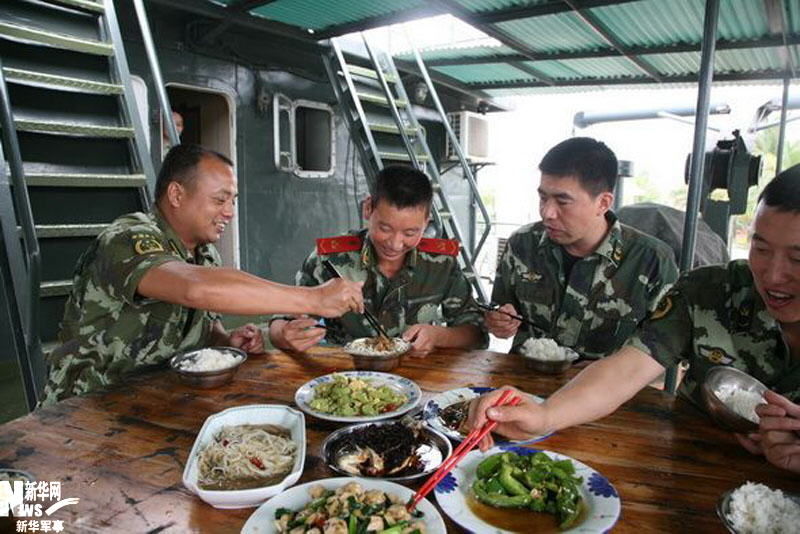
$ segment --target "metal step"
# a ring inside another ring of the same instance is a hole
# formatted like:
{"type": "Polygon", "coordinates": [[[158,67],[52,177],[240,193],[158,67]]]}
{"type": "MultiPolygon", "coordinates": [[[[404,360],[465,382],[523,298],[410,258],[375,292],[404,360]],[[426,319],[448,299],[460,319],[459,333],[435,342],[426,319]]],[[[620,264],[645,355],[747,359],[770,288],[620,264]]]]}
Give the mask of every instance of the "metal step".
{"type": "MultiPolygon", "coordinates": [[[[408,154],[404,152],[399,152],[379,151],[378,154],[382,160],[399,161],[410,161],[410,158],[408,154]]],[[[427,155],[417,154],[417,160],[423,162],[429,161],[427,155]]]]}
{"type": "Polygon", "coordinates": [[[59,173],[26,173],[26,182],[29,187],[82,187],[117,188],[131,188],[144,187],[146,184],[146,178],[144,174],[101,174],[59,173]]]}
{"type": "Polygon", "coordinates": [[[65,6],[101,14],[105,12],[105,8],[103,4],[92,0],[44,0],[44,2],[49,4],[65,6]]]}
{"type": "Polygon", "coordinates": [[[65,296],[70,294],[73,284],[72,280],[57,280],[55,281],[50,281],[42,282],[40,286],[40,296],[44,298],[48,297],[65,296]]]}
{"type": "Polygon", "coordinates": [[[132,127],[124,127],[93,125],[59,122],[31,120],[25,119],[15,119],[15,124],[18,131],[24,131],[28,132],[92,137],[113,138],[131,138],[135,135],[132,127]]]}
{"type": "MultiPolygon", "coordinates": [[[[389,102],[384,96],[368,93],[361,91],[356,90],[356,96],[361,100],[367,102],[384,106],[389,107],[389,102]]],[[[397,107],[400,108],[408,107],[408,102],[405,100],[399,100],[397,99],[393,101],[397,107]]]]}
{"type": "MultiPolygon", "coordinates": [[[[389,123],[373,122],[368,122],[368,126],[372,131],[392,134],[399,135],[400,131],[398,127],[393,123],[389,123]]],[[[418,129],[408,126],[404,128],[405,133],[412,136],[418,134],[418,129]]]]}
{"type": "Polygon", "coordinates": [[[123,94],[124,90],[122,85],[100,82],[92,80],[64,76],[22,69],[8,67],[4,67],[3,71],[7,82],[11,82],[26,85],[42,86],[48,88],[96,94],[105,94],[114,95],[123,94]]]}
{"type": "Polygon", "coordinates": [[[42,239],[51,238],[74,237],[94,237],[100,234],[104,229],[108,227],[108,224],[62,224],[58,225],[36,225],[35,230],[37,238],[42,239]]]}
{"type": "Polygon", "coordinates": [[[9,38],[13,40],[21,40],[31,42],[38,45],[49,46],[67,50],[97,55],[110,56],[114,54],[113,46],[109,43],[98,41],[78,38],[71,36],[7,22],[0,22],[0,37],[9,38]]]}
{"type": "MultiPolygon", "coordinates": [[[[359,76],[376,80],[379,80],[378,75],[375,70],[355,65],[348,64],[347,68],[350,73],[359,76]]],[[[388,81],[386,82],[394,83],[398,80],[391,74],[384,73],[384,78],[388,81]]]]}

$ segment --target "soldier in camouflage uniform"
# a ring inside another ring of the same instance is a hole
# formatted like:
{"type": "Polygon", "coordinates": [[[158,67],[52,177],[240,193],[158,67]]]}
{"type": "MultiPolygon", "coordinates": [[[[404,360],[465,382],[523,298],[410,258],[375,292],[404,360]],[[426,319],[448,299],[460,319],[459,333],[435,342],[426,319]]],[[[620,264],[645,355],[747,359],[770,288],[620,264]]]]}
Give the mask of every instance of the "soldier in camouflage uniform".
{"type": "MultiPolygon", "coordinates": [[[[475,305],[470,285],[456,262],[460,244],[453,240],[421,238],[428,221],[433,192],[429,180],[423,173],[407,167],[386,167],[377,176],[375,194],[362,205],[369,228],[344,236],[317,240],[317,248],[305,261],[297,276],[297,285],[315,286],[331,278],[321,263],[328,259],[345,278],[364,282],[364,306],[375,315],[390,336],[400,336],[411,342],[416,354],[423,354],[437,347],[473,348],[486,345],[488,338],[482,327],[482,314],[475,305]]],[[[277,347],[295,351],[303,351],[316,344],[325,336],[330,343],[343,344],[356,338],[376,336],[375,332],[362,315],[351,313],[326,322],[327,331],[314,327],[315,321],[308,319],[277,319],[270,324],[270,338],[277,347]]]]}
{"type": "Polygon", "coordinates": [[[542,221],[522,227],[511,236],[498,266],[492,297],[506,311],[519,314],[535,324],[522,323],[497,312],[487,313],[487,324],[491,333],[503,338],[514,336],[512,351],[519,352],[526,339],[548,337],[588,358],[596,359],[611,353],[624,343],[676,279],[678,274],[671,250],[661,241],[620,223],[610,210],[617,174],[617,158],[604,144],[588,138],[572,138],[557,145],[546,154],[540,165],[542,176],[539,192],[542,221]]]}
{"type": "Polygon", "coordinates": [[[50,374],[45,389],[43,403],[48,404],[72,395],[86,393],[120,383],[131,372],[164,362],[176,351],[214,345],[232,345],[251,352],[263,352],[261,333],[254,325],[247,325],[227,335],[219,320],[219,313],[259,314],[291,311],[338,315],[350,309],[361,309],[361,285],[345,282],[310,292],[260,279],[237,270],[220,268],[220,258],[212,242],[218,240],[233,215],[236,181],[230,160],[221,155],[194,145],[179,145],[170,151],[159,174],[156,193],[157,207],[150,213],[134,213],[122,216],[105,229],[77,262],[72,293],[67,303],[59,337],[60,345],[49,354],[50,374]]]}
{"type": "MultiPolygon", "coordinates": [[[[553,431],[599,418],[610,413],[669,367],[688,360],[689,368],[679,390],[680,394],[701,406],[700,389],[708,371],[715,365],[733,366],[760,380],[772,391],[764,396],[768,404],[756,409],[761,417],[759,433],[736,438],[750,451],[763,454],[774,465],[800,473],[800,405],[800,331],[800,164],[783,172],[766,186],[760,197],[753,228],[754,232],[748,261],[736,260],[724,265],[705,267],[683,274],[625,346],[615,354],[592,364],[566,386],[549,398],[543,408],[526,400],[520,409],[489,410],[488,416],[501,422],[496,431],[513,439],[553,431]]],[[[497,393],[477,402],[472,424],[481,425],[497,393]]]]}

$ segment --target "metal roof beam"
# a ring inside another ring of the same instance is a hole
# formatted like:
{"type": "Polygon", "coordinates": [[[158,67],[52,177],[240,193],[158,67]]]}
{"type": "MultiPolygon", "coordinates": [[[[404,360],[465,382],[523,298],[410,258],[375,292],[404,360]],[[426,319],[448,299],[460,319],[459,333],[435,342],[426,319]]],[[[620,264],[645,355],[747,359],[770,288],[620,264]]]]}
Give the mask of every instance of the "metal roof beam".
{"type": "MultiPolygon", "coordinates": [[[[772,36],[751,40],[739,40],[735,41],[721,40],[717,42],[716,50],[750,49],[765,48],[787,45],[800,45],[800,34],[787,34],[785,43],[781,37],[772,36]]],[[[490,56],[434,59],[426,59],[425,64],[431,67],[453,65],[467,65],[510,62],[515,61],[526,61],[531,59],[521,54],[499,54],[490,56]]],[[[559,52],[547,54],[537,54],[537,61],[560,60],[580,59],[606,57],[621,57],[620,52],[613,48],[604,48],[591,50],[572,52],[559,52]]],[[[681,44],[652,47],[629,47],[625,49],[629,54],[638,56],[647,55],[693,52],[699,52],[701,44],[681,44]]]]}
{"type": "MultiPolygon", "coordinates": [[[[557,87],[631,85],[646,84],[650,85],[660,83],[664,84],[677,83],[697,83],[697,74],[694,75],[668,76],[662,77],[662,82],[657,82],[651,78],[645,76],[609,79],[585,78],[569,80],[557,80],[557,87]]],[[[714,82],[773,80],[781,80],[785,78],[785,73],[782,69],[777,71],[767,71],[755,73],[736,73],[714,74],[714,82]]],[[[485,90],[531,88],[547,88],[551,86],[532,80],[520,80],[522,81],[477,83],[468,84],[469,88],[485,90]]]]}
{"type": "Polygon", "coordinates": [[[442,14],[447,12],[435,5],[426,5],[424,6],[372,17],[348,23],[326,27],[315,33],[315,37],[320,40],[327,39],[351,33],[368,30],[375,28],[442,14]]]}
{"type": "MultiPolygon", "coordinates": [[[[535,60],[537,53],[526,44],[517,40],[505,32],[487,24],[483,24],[476,21],[472,12],[462,6],[454,0],[430,0],[432,4],[440,7],[451,14],[520,53],[528,60],[535,60]]],[[[531,67],[526,67],[528,73],[547,85],[554,85],[555,82],[547,75],[531,67]]]]}
{"type": "MultiPolygon", "coordinates": [[[[259,7],[275,1],[276,0],[234,0],[224,8],[231,13],[244,13],[252,8],[259,7]]],[[[206,43],[211,43],[221,34],[234,24],[233,18],[225,18],[215,27],[210,30],[203,36],[202,41],[206,43]]]]}
{"type": "Polygon", "coordinates": [[[658,82],[661,82],[661,75],[650,65],[645,61],[629,54],[624,46],[602,22],[586,9],[582,8],[576,0],[561,0],[571,7],[574,13],[584,21],[592,30],[632,63],[640,70],[658,82]]]}
{"type": "MultiPolygon", "coordinates": [[[[539,4],[527,6],[522,6],[480,13],[476,13],[474,16],[477,21],[482,24],[492,24],[515,20],[555,14],[569,11],[573,8],[564,4],[563,0],[551,0],[551,1],[539,4]]],[[[640,0],[578,0],[575,2],[581,9],[589,9],[597,7],[627,3],[640,0]]]]}

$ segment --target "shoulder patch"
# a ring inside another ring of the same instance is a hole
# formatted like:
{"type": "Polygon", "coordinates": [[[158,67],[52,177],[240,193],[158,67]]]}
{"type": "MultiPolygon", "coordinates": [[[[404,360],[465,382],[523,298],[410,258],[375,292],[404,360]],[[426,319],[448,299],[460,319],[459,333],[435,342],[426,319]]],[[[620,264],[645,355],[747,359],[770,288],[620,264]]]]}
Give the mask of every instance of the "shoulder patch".
{"type": "Polygon", "coordinates": [[[460,244],[458,240],[450,239],[422,238],[417,248],[421,251],[433,254],[437,254],[453,256],[457,256],[460,249],[460,244]]]}
{"type": "Polygon", "coordinates": [[[142,255],[160,252],[164,252],[164,248],[158,237],[153,234],[147,233],[138,233],[131,236],[134,250],[138,255],[142,255]]]}
{"type": "Polygon", "coordinates": [[[362,241],[360,237],[355,235],[347,235],[343,236],[328,238],[321,238],[316,240],[317,246],[317,251],[318,255],[326,255],[335,253],[357,251],[362,248],[362,241]]]}
{"type": "Polygon", "coordinates": [[[666,316],[671,310],[673,306],[672,298],[670,294],[666,294],[660,301],[655,309],[650,316],[650,320],[655,321],[660,319],[666,316]]]}

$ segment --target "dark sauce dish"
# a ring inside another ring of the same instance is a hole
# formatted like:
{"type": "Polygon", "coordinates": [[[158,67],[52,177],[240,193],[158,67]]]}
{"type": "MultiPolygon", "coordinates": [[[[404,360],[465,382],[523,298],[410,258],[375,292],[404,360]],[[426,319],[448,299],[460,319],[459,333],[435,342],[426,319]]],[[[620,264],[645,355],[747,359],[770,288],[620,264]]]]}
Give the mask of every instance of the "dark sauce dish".
{"type": "Polygon", "coordinates": [[[330,435],[322,444],[322,456],[329,468],[338,473],[348,476],[400,481],[411,480],[426,476],[435,471],[453,451],[450,441],[439,432],[417,422],[413,422],[408,425],[400,420],[390,420],[352,425],[338,430],[330,435]]]}

